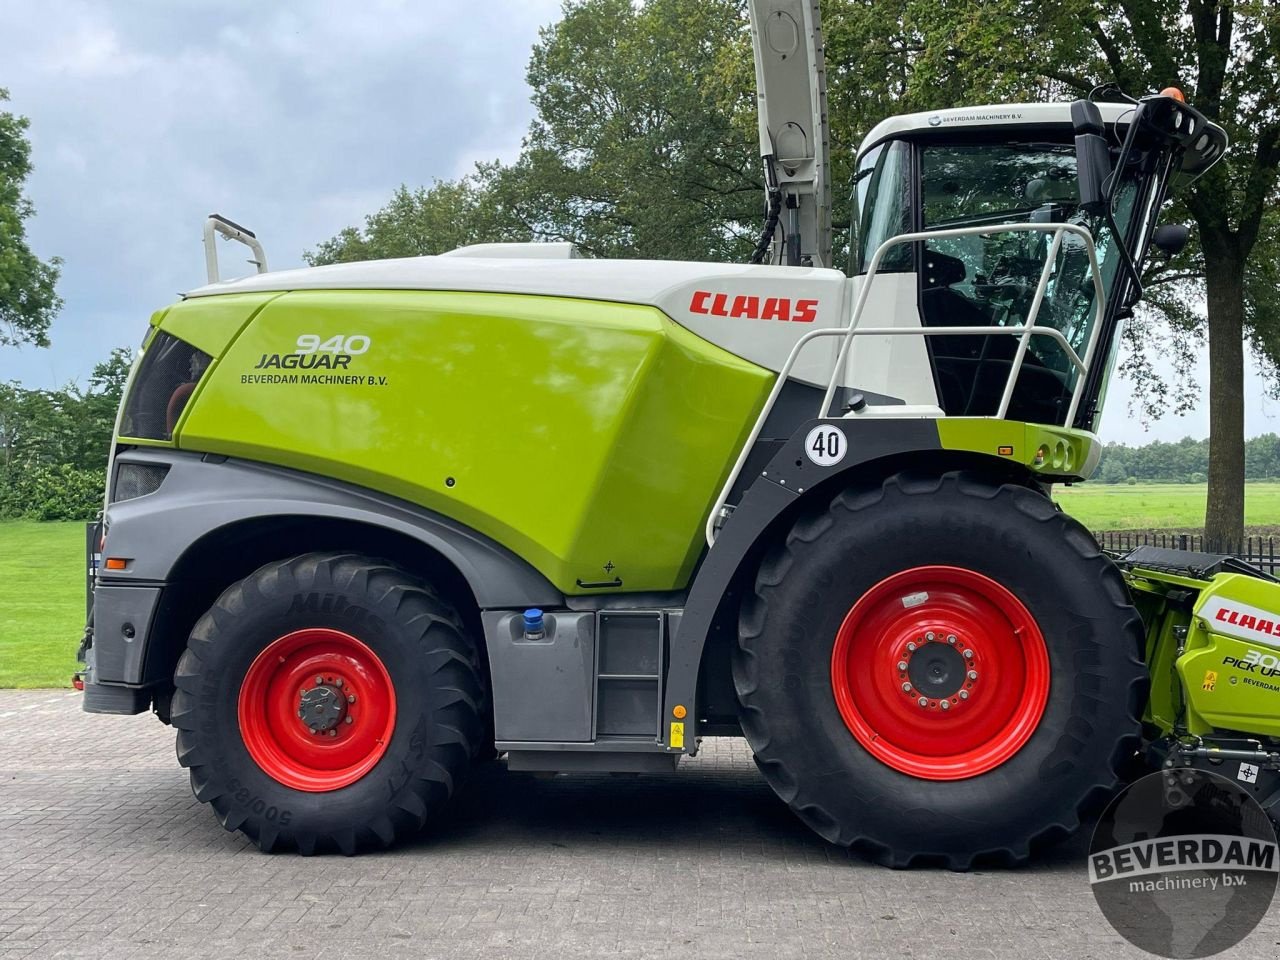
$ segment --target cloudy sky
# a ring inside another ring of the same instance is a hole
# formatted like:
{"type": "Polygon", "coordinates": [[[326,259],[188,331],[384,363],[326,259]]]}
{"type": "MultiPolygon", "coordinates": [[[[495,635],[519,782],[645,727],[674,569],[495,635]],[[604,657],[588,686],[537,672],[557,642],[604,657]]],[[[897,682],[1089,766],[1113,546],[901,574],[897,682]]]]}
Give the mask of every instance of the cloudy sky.
{"type": "MultiPolygon", "coordinates": [[[[65,259],[60,291],[67,304],[53,326],[53,349],[0,350],[0,377],[47,388],[85,379],[94,364],[115,345],[137,344],[150,313],[204,280],[200,230],[205,215],[216,211],[253,228],[263,240],[272,269],[301,265],[301,253],[382,205],[399,183],[417,185],[465,174],[477,160],[513,159],[532,114],[523,73],[539,27],[556,19],[561,0],[478,0],[466,4],[430,0],[216,0],[97,0],[0,0],[0,86],[10,89],[12,110],[30,117],[35,171],[27,190],[38,211],[27,230],[36,253],[65,259]]],[[[1148,431],[1125,411],[1129,390],[1118,382],[1103,425],[1103,438],[1134,443],[1208,434],[1205,412],[1155,422],[1148,431]]],[[[1264,398],[1260,378],[1250,374],[1248,433],[1280,430],[1280,407],[1264,398]]],[[[219,244],[224,260],[240,248],[219,244]]]]}

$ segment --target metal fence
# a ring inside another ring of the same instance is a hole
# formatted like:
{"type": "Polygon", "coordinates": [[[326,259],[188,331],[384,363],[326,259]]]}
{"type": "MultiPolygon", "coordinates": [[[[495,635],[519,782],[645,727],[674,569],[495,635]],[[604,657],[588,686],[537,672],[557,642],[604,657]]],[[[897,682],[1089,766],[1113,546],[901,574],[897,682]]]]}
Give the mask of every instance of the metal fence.
{"type": "Polygon", "coordinates": [[[1146,545],[1164,548],[1233,555],[1273,574],[1279,566],[1276,538],[1269,536],[1251,536],[1238,541],[1228,542],[1207,539],[1199,534],[1139,532],[1125,531],[1106,531],[1093,533],[1104,550],[1121,553],[1146,545]]]}

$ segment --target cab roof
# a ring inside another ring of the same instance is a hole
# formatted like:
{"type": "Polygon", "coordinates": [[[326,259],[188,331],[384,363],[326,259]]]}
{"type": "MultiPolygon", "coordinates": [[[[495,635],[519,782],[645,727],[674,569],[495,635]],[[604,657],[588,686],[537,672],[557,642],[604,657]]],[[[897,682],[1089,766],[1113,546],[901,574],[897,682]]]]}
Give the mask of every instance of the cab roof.
{"type": "MultiPolygon", "coordinates": [[[[980,129],[985,127],[1062,125],[1069,130],[1071,126],[1070,102],[1048,103],[996,104],[920,112],[900,115],[888,118],[876,125],[864,139],[858,151],[860,156],[882,140],[914,132],[947,129],[980,129]]],[[[1105,123],[1110,125],[1121,121],[1134,110],[1134,104],[1099,102],[1097,106],[1105,123]]]]}

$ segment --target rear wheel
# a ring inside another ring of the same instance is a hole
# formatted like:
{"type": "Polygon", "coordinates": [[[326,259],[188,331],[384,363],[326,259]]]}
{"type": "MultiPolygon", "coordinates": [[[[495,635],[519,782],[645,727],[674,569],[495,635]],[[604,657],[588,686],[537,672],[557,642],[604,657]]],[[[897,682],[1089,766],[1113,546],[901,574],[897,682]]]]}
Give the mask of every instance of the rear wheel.
{"type": "Polygon", "coordinates": [[[1027,858],[1033,846],[1073,832],[1083,812],[1105,800],[1137,745],[1145,670],[1140,660],[1141,624],[1118,573],[1086,531],[1036,491],[955,473],[940,478],[896,475],[877,488],[845,491],[820,512],[803,517],[761,564],[754,597],[744,608],[734,670],[743,728],[771,785],[804,821],[832,842],[863,847],[893,866],[924,860],[964,869],[977,859],[1010,862],[1027,858]]]}
{"type": "Polygon", "coordinates": [[[304,853],[333,848],[349,855],[366,846],[385,846],[417,830],[444,805],[483,742],[484,690],[476,650],[456,612],[422,584],[392,566],[357,555],[311,554],[268,565],[228,589],[196,626],[176,672],[173,711],[180,763],[189,768],[196,798],[211,803],[226,829],[243,831],[263,849],[294,848],[304,853]]]}

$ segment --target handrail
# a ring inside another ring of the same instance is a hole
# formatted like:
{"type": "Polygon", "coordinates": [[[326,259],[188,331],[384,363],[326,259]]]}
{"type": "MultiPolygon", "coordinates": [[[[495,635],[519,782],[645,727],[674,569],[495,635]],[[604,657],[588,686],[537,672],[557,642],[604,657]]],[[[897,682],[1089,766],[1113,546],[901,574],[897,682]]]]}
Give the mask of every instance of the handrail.
{"type": "MultiPolygon", "coordinates": [[[[716,521],[763,427],[767,413],[772,408],[803,346],[820,337],[850,334],[845,328],[827,328],[808,332],[797,341],[784,364],[765,403],[765,414],[758,418],[737,459],[706,522],[706,536],[709,546],[714,544],[716,521]]],[[[941,328],[865,328],[851,332],[851,336],[976,336],[999,335],[1047,336],[1063,348],[1068,359],[1083,377],[1088,367],[1057,329],[1045,327],[1027,327],[1020,325],[1015,327],[995,328],[984,326],[941,328]]],[[[990,415],[981,419],[1003,419],[1002,416],[990,415]]]]}
{"type": "Polygon", "coordinates": [[[259,274],[267,272],[267,267],[264,249],[253,232],[217,214],[211,214],[205,221],[203,235],[208,283],[219,283],[219,269],[217,252],[215,244],[215,234],[221,234],[228,239],[242,243],[250,247],[256,259],[247,261],[255,265],[259,274]]]}
{"type": "Polygon", "coordinates": [[[1077,372],[1077,380],[1064,423],[1069,424],[1074,420],[1086,374],[1090,368],[1105,307],[1105,295],[1093,237],[1086,228],[1066,223],[1010,224],[918,232],[891,237],[879,246],[871,260],[847,326],[809,331],[794,343],[705,523],[705,534],[709,546],[714,545],[717,522],[749,456],[804,346],[823,336],[844,336],[818,416],[828,416],[853,339],[858,336],[1017,336],[1021,337],[997,413],[984,419],[1005,419],[1030,340],[1034,336],[1046,336],[1058,344],[1077,372]],[[1054,237],[1025,323],[1010,327],[975,326],[936,328],[858,328],[874,277],[887,250],[896,244],[952,237],[995,234],[1005,232],[1052,232],[1054,237]],[[1095,316],[1083,360],[1057,328],[1035,326],[1064,234],[1071,233],[1083,238],[1095,291],[1095,316]]]}
{"type": "MultiPolygon", "coordinates": [[[[1099,332],[1105,309],[1105,295],[1092,234],[1086,229],[1075,224],[1061,223],[1014,223],[991,226],[980,226],[901,234],[886,240],[877,248],[863,277],[863,282],[848,325],[845,329],[852,332],[860,320],[875,277],[885,254],[893,247],[899,244],[968,236],[978,236],[1010,232],[1072,233],[1084,239],[1095,289],[1095,321],[1091,330],[1088,354],[1092,353],[1092,342],[1099,332]]],[[[823,413],[829,410],[838,385],[852,339],[848,337],[841,345],[821,409],[823,413]]],[[[1034,312],[1028,318],[1028,324],[1034,324],[1051,271],[1047,269],[1042,274],[1033,306],[1034,312]]],[[[1074,398],[1068,415],[1074,416],[1076,403],[1074,398]]],[[[1055,259],[1060,245],[1055,244],[1052,250],[1055,259]]],[[[1050,267],[1053,261],[1047,260],[1046,267],[1050,267]]]]}

